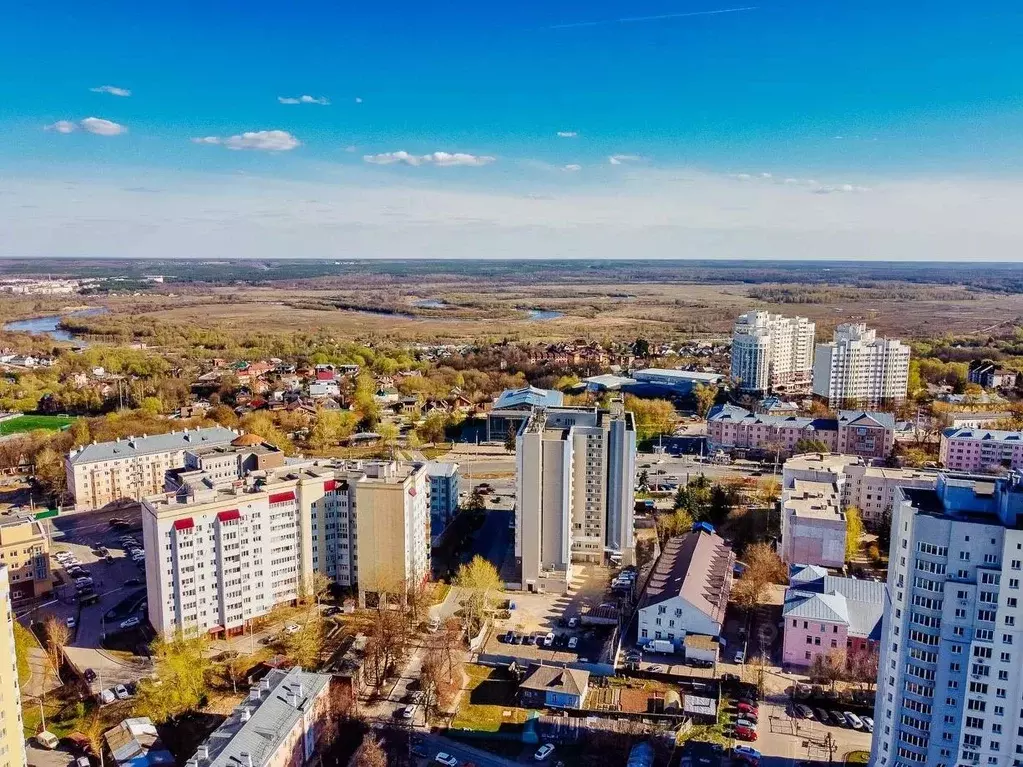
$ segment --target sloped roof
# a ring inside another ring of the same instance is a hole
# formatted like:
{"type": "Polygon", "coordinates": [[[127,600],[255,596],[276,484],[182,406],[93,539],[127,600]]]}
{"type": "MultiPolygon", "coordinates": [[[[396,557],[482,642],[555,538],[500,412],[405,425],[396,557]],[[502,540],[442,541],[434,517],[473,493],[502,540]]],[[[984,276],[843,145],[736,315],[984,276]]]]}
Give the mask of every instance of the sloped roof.
{"type": "Polygon", "coordinates": [[[699,530],[670,539],[665,545],[645,588],[639,606],[639,610],[679,596],[713,620],[719,622],[723,619],[731,587],[731,575],[735,560],[733,552],[721,537],[703,530],[699,530]]]}
{"type": "Polygon", "coordinates": [[[113,728],[104,733],[104,738],[110,751],[118,765],[129,765],[133,767],[146,767],[150,765],[173,765],[175,761],[173,755],[163,746],[152,720],[147,717],[127,718],[113,728]]]}
{"type": "Polygon", "coordinates": [[[829,575],[827,568],[815,565],[792,564],[790,567],[790,584],[795,584],[805,582],[812,582],[817,581],[829,575]]]}
{"type": "Polygon", "coordinates": [[[535,407],[560,407],[563,403],[564,398],[561,392],[554,390],[545,390],[530,386],[517,389],[504,390],[494,403],[493,408],[498,409],[526,406],[535,407]]]}
{"type": "Polygon", "coordinates": [[[839,410],[839,422],[845,425],[874,425],[889,429],[895,429],[895,418],[893,414],[885,412],[872,412],[856,410],[839,410]]]}
{"type": "Polygon", "coordinates": [[[1014,443],[1023,441],[1023,432],[1016,431],[980,429],[969,427],[951,427],[943,430],[942,437],[948,439],[971,439],[1014,443]]]}
{"type": "Polygon", "coordinates": [[[172,432],[156,435],[137,437],[131,437],[114,441],[87,445],[69,455],[70,464],[79,464],[149,455],[211,445],[226,445],[240,435],[235,431],[224,427],[219,426],[172,432]]]}
{"type": "Polygon", "coordinates": [[[322,689],[330,683],[331,675],[303,671],[299,666],[288,670],[274,669],[264,678],[263,685],[269,688],[261,690],[259,700],[250,697],[243,701],[220,727],[211,734],[199,749],[207,749],[207,756],[200,760],[203,767],[241,767],[250,764],[254,767],[264,765],[284,740],[298,727],[304,728],[303,720],[312,715],[313,702],[322,689]]]}
{"type": "Polygon", "coordinates": [[[556,666],[539,665],[533,668],[520,685],[520,689],[524,689],[545,692],[549,691],[574,695],[583,695],[588,686],[589,672],[582,670],[556,666]]]}
{"type": "Polygon", "coordinates": [[[829,611],[838,612],[836,599],[845,605],[841,621],[847,625],[850,636],[874,639],[880,639],[881,623],[886,602],[886,584],[882,582],[829,575],[823,568],[804,565],[792,565],[790,569],[790,582],[793,586],[786,593],[783,615],[818,620],[836,620],[825,616],[829,611]],[[806,604],[814,596],[824,598],[822,602],[806,604]]]}
{"type": "Polygon", "coordinates": [[[782,614],[786,618],[798,618],[849,625],[850,618],[847,600],[841,595],[833,593],[825,594],[795,589],[789,589],[786,593],[782,614]]]}

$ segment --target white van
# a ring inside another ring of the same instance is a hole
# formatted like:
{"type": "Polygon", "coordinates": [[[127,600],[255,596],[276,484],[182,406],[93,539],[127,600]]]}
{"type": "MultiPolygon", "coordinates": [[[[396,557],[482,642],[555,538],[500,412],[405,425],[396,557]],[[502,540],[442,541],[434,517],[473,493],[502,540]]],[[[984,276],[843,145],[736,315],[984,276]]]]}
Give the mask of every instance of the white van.
{"type": "Polygon", "coordinates": [[[59,744],[59,740],[53,733],[44,730],[36,735],[35,738],[38,744],[42,747],[49,750],[53,750],[57,748],[59,744]]]}

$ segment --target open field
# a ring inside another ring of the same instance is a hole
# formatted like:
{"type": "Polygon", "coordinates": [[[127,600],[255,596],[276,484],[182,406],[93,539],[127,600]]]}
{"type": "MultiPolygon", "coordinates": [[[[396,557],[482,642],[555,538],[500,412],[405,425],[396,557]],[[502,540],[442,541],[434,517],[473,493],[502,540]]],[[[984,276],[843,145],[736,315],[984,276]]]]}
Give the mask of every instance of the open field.
{"type": "Polygon", "coordinates": [[[807,316],[818,322],[818,338],[826,337],[839,322],[864,321],[883,333],[903,337],[933,337],[935,332],[961,334],[985,332],[1023,317],[1023,295],[900,284],[883,289],[847,287],[809,292],[801,303],[798,285],[692,284],[635,282],[626,284],[561,284],[543,287],[508,284],[410,284],[382,290],[350,290],[268,287],[209,288],[170,299],[154,296],[142,307],[122,302],[113,312],[128,310],[137,317],[227,331],[260,327],[282,329],[282,323],[305,330],[330,332],[346,338],[395,341],[457,341],[486,339],[537,340],[630,338],[638,335],[652,340],[685,337],[726,337],[738,313],[754,308],[807,316]],[[531,319],[530,309],[561,314],[551,319],[531,319]],[[440,303],[445,308],[422,308],[425,301],[440,303]]]}
{"type": "Polygon", "coordinates": [[[75,419],[74,417],[64,416],[34,415],[25,415],[0,422],[0,436],[26,432],[40,429],[51,431],[55,431],[65,427],[72,423],[75,419]]]}

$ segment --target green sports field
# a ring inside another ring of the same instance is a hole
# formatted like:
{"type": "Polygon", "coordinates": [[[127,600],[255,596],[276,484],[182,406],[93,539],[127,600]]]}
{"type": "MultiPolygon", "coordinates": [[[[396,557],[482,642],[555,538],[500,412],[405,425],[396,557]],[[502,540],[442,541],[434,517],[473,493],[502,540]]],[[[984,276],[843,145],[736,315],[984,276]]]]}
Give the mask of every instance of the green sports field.
{"type": "Polygon", "coordinates": [[[74,417],[65,416],[29,415],[18,416],[18,417],[0,422],[0,436],[31,431],[39,429],[48,430],[58,430],[65,427],[74,421],[74,417]]]}

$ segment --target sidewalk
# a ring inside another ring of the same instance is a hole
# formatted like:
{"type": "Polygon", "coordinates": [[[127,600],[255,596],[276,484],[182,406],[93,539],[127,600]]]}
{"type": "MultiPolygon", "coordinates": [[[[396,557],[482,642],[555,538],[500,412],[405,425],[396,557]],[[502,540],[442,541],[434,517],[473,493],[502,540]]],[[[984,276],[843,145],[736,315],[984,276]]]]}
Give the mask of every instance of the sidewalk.
{"type": "Polygon", "coordinates": [[[23,686],[21,692],[24,698],[38,698],[60,687],[61,683],[52,668],[47,654],[35,640],[28,648],[28,660],[30,672],[30,677],[23,686]]]}

